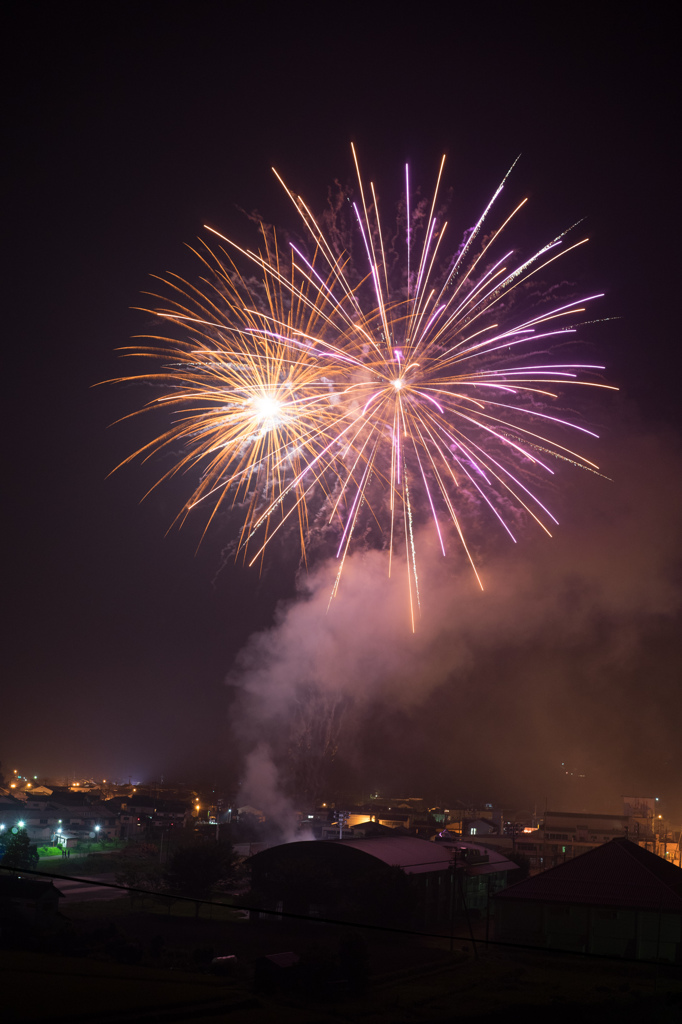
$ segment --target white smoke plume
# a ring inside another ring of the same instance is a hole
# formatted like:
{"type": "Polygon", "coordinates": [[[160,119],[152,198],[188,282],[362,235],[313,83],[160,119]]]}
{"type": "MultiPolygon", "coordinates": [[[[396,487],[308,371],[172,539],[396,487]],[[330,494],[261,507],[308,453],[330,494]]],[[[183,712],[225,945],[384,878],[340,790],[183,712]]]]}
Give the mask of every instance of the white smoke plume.
{"type": "Polygon", "coordinates": [[[264,811],[269,819],[281,833],[283,842],[291,841],[295,836],[297,828],[297,815],[292,801],[282,792],[279,782],[279,772],[273,760],[271,751],[267,743],[261,741],[246,757],[244,773],[240,797],[240,804],[245,804],[264,811]]]}

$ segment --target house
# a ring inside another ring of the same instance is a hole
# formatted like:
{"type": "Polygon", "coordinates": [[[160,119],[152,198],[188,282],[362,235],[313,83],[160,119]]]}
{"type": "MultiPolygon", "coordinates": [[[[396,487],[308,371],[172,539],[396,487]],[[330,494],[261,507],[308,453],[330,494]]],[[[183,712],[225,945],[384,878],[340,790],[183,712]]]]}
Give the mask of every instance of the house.
{"type": "Polygon", "coordinates": [[[246,805],[237,808],[237,817],[239,818],[248,816],[256,818],[261,823],[265,822],[266,818],[265,814],[260,810],[250,805],[246,805]]]}
{"type": "Polygon", "coordinates": [[[152,831],[167,830],[172,827],[182,828],[191,818],[191,807],[186,801],[155,799],[145,796],[133,796],[114,797],[103,805],[109,812],[116,815],[116,834],[121,838],[131,838],[152,831]]]}
{"type": "Polygon", "coordinates": [[[496,938],[500,941],[614,957],[682,963],[682,870],[653,853],[624,838],[617,838],[497,893],[494,898],[496,938]]]}
{"type": "Polygon", "coordinates": [[[472,819],[463,819],[462,824],[462,836],[486,836],[498,833],[498,828],[489,820],[481,818],[476,818],[472,819]]]}
{"type": "Polygon", "coordinates": [[[63,851],[69,851],[77,847],[79,840],[89,838],[89,834],[85,834],[79,830],[68,830],[60,828],[53,834],[53,843],[62,848],[63,851]]]}
{"type": "Polygon", "coordinates": [[[615,838],[627,837],[630,819],[625,815],[598,813],[551,811],[547,810],[544,815],[542,826],[538,828],[527,826],[510,830],[507,825],[504,835],[486,837],[486,843],[492,843],[502,851],[518,852],[527,859],[532,873],[542,872],[604,844],[615,838]]]}
{"type": "Polygon", "coordinates": [[[68,803],[64,804],[42,799],[27,801],[23,816],[30,839],[37,843],[52,843],[54,834],[61,829],[71,829],[76,831],[84,838],[104,837],[111,838],[118,833],[118,819],[104,805],[92,803],[68,803]]]}
{"type": "MultiPolygon", "coordinates": [[[[375,838],[395,836],[396,834],[403,835],[408,835],[407,831],[401,827],[393,828],[378,821],[373,821],[369,820],[355,824],[350,824],[350,838],[375,838]]],[[[337,838],[331,835],[327,838],[337,838]]],[[[338,824],[336,830],[338,836],[338,824]]]]}
{"type": "Polygon", "coordinates": [[[25,807],[22,801],[10,794],[2,794],[0,797],[0,828],[10,829],[15,826],[19,820],[24,820],[25,807]]]}

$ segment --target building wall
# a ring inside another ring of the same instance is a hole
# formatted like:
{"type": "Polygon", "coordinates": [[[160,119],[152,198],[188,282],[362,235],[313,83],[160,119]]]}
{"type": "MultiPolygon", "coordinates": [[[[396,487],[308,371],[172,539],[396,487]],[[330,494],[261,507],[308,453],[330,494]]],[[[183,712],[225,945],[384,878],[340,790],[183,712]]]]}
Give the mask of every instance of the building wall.
{"type": "Polygon", "coordinates": [[[614,957],[682,963],[682,914],[646,912],[627,908],[592,907],[559,903],[541,903],[529,900],[500,900],[495,907],[495,935],[499,941],[614,957]]]}

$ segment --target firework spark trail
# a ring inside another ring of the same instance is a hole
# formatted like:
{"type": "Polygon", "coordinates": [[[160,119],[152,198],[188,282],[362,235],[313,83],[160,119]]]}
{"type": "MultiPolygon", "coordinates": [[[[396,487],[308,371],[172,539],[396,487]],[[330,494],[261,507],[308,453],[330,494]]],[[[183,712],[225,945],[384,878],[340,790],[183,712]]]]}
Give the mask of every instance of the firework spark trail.
{"type": "Polygon", "coordinates": [[[339,566],[332,598],[360,518],[368,514],[389,537],[389,564],[402,521],[412,622],[419,607],[415,516],[431,518],[444,554],[449,521],[476,571],[459,519],[457,493],[464,479],[513,539],[507,512],[510,505],[525,511],[548,533],[545,519],[557,521],[535,492],[527,470],[553,474],[547,459],[561,459],[596,472],[596,463],[561,443],[566,430],[596,438],[594,431],[545,410],[561,397],[553,385],[609,387],[595,378],[604,367],[585,364],[537,362],[540,345],[574,338],[573,321],[597,295],[547,308],[514,322],[508,307],[532,277],[586,240],[565,246],[566,231],[520,261],[512,249],[495,256],[494,247],[527,200],[520,202],[486,238],[480,232],[502,194],[511,168],[445,271],[438,267],[447,225],[436,212],[444,165],[443,157],[425,224],[419,226],[426,205],[411,207],[407,166],[402,251],[395,271],[396,241],[387,251],[374,183],[365,191],[354,147],[360,201],[346,204],[361,239],[366,265],[356,266],[303,201],[275,173],[300,216],[312,246],[281,244],[273,231],[261,223],[262,245],[258,252],[242,248],[213,229],[208,229],[258,273],[248,281],[225,249],[195,251],[205,270],[198,286],[173,275],[163,283],[171,292],[152,313],[178,336],[151,335],[148,344],[126,347],[124,354],[160,361],[159,370],[117,380],[146,382],[163,388],[142,410],[165,409],[174,417],[167,429],[124,461],[182,447],[180,457],[161,479],[199,469],[200,481],[178,519],[182,522],[191,509],[212,499],[207,526],[222,507],[239,506],[244,516],[237,548],[250,565],[262,558],[267,545],[289,522],[297,520],[303,557],[311,530],[309,504],[318,500],[333,531],[339,566]]]}

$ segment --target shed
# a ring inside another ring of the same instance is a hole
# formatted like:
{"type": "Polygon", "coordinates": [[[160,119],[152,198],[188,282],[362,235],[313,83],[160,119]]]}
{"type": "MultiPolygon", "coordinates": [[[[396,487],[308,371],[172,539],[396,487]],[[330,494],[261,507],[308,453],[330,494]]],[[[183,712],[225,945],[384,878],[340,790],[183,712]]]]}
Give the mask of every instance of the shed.
{"type": "Polygon", "coordinates": [[[616,957],[682,963],[682,870],[625,838],[617,838],[553,868],[509,887],[495,896],[496,937],[502,941],[616,957]]]}
{"type": "Polygon", "coordinates": [[[26,878],[19,875],[0,872],[0,933],[6,928],[45,926],[53,923],[57,919],[59,900],[63,894],[50,882],[26,878]]]}
{"type": "Polygon", "coordinates": [[[430,925],[449,920],[453,887],[453,860],[448,850],[432,842],[412,837],[397,836],[382,838],[297,842],[269,848],[251,858],[253,892],[260,905],[272,912],[285,912],[401,927],[430,925]]]}

